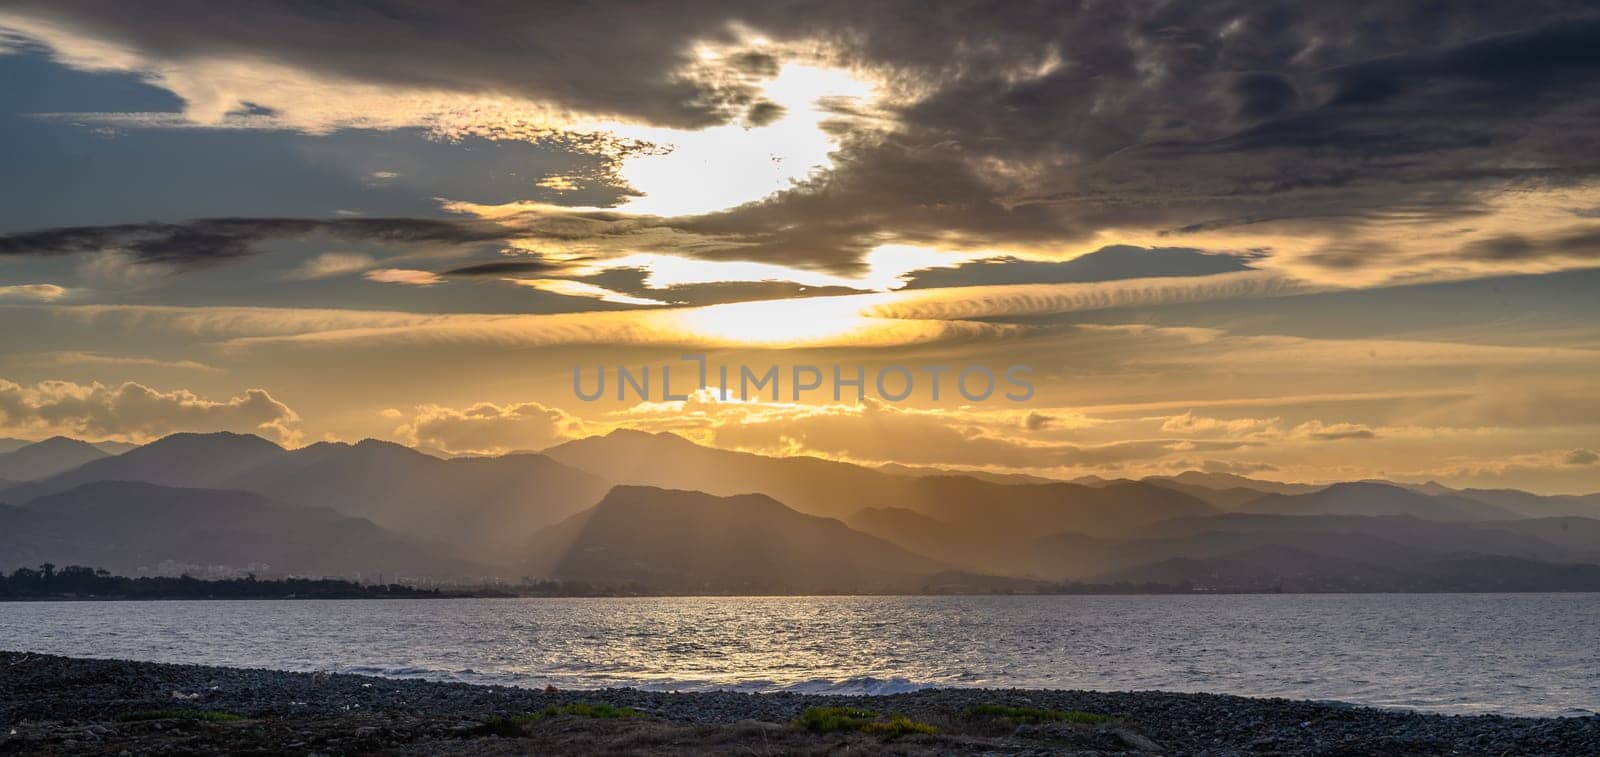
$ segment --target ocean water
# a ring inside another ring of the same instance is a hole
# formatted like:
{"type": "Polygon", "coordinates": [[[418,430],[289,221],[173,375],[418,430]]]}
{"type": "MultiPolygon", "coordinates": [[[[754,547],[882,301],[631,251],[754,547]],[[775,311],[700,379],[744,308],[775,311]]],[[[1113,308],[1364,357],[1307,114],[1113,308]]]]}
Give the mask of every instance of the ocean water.
{"type": "Polygon", "coordinates": [[[70,655],[310,671],[333,671],[536,687],[589,688],[628,686],[653,689],[886,693],[926,687],[1023,687],[1195,691],[1327,700],[1459,714],[1588,715],[1600,710],[1600,594],[1382,595],[590,598],[447,600],[82,602],[0,603],[0,648],[70,655]]]}

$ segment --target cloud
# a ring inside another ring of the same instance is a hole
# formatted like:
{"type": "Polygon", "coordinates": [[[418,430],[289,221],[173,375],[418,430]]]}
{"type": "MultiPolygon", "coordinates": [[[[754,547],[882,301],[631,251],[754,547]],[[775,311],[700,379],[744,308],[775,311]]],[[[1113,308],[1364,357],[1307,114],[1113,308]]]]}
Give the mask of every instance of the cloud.
{"type": "Polygon", "coordinates": [[[487,262],[458,267],[444,271],[441,275],[471,277],[479,276],[492,277],[500,277],[531,273],[542,273],[559,270],[562,266],[536,259],[487,262]]]}
{"type": "Polygon", "coordinates": [[[0,257],[58,256],[113,251],[140,263],[164,263],[179,266],[205,265],[253,254],[257,243],[272,239],[294,238],[323,233],[338,239],[395,244],[435,244],[460,245],[504,239],[507,231],[492,224],[465,221],[406,218],[350,218],[327,220],[276,218],[215,218],[173,223],[148,223],[54,228],[0,235],[0,257]]]}
{"type": "Polygon", "coordinates": [[[174,369],[212,373],[221,369],[192,360],[168,360],[147,357],[114,355],[77,351],[57,351],[37,354],[31,357],[28,362],[35,365],[56,366],[83,366],[151,368],[174,369]]]}
{"type": "Polygon", "coordinates": [[[517,285],[565,296],[594,299],[606,302],[635,305],[664,305],[668,303],[648,298],[633,296],[588,283],[563,279],[512,279],[517,285]]]}
{"type": "Polygon", "coordinates": [[[1172,347],[1164,351],[1149,351],[1130,358],[1125,365],[1143,368],[1173,367],[1225,369],[1237,372],[1327,371],[1352,370],[1374,371],[1447,366],[1586,366],[1598,361],[1600,353],[1593,349],[1552,346],[1509,346],[1417,339],[1353,338],[1312,338],[1279,335],[1235,336],[1219,331],[1204,332],[1193,328],[1084,325],[1080,329],[1166,336],[1172,347]]]}
{"type": "Polygon", "coordinates": [[[161,391],[132,381],[115,385],[98,383],[80,384],[64,381],[44,381],[28,386],[0,379],[0,426],[9,432],[27,434],[57,433],[94,438],[115,438],[141,442],[179,431],[209,431],[226,430],[261,434],[285,443],[298,442],[300,418],[294,411],[262,389],[251,389],[226,400],[211,400],[184,389],[161,391]]]}
{"type": "Polygon", "coordinates": [[[84,69],[133,71],[182,97],[189,120],[212,124],[253,104],[272,112],[276,124],[320,132],[342,127],[414,125],[494,111],[513,121],[559,120],[574,112],[684,128],[700,128],[741,118],[759,101],[759,82],[773,74],[770,66],[752,66],[749,54],[713,60],[697,55],[697,42],[732,43],[739,39],[729,23],[755,10],[713,3],[670,8],[639,4],[628,9],[574,8],[559,14],[507,1],[458,12],[374,6],[332,12],[284,3],[244,4],[230,10],[230,22],[196,35],[192,19],[210,9],[206,4],[182,2],[143,15],[135,28],[114,2],[58,3],[8,3],[0,23],[52,48],[62,61],[84,69]],[[547,65],[526,66],[529,50],[537,50],[547,65]],[[626,45],[627,56],[596,54],[614,45],[626,45]]]}
{"type": "Polygon", "coordinates": [[[1311,421],[1295,427],[1289,434],[1321,441],[1331,441],[1378,438],[1378,433],[1366,425],[1346,423],[1326,424],[1319,421],[1311,421]]]}
{"type": "Polygon", "coordinates": [[[189,340],[216,341],[254,337],[289,336],[329,331],[375,329],[397,329],[442,323],[451,320],[452,315],[374,310],[272,307],[133,305],[54,305],[49,310],[49,316],[85,327],[129,336],[162,332],[177,335],[189,340]]]}
{"type": "Polygon", "coordinates": [[[684,346],[892,346],[1001,337],[1019,333],[1019,326],[952,321],[887,319],[860,316],[862,304],[849,297],[747,302],[692,308],[534,314],[429,313],[347,309],[109,305],[53,306],[47,316],[93,328],[147,336],[159,332],[215,342],[222,348],[243,349],[276,345],[310,347],[462,344],[495,347],[534,347],[578,344],[684,346]]]}
{"type": "MultiPolygon", "coordinates": [[[[461,410],[431,404],[416,407],[410,421],[396,429],[396,434],[409,445],[433,448],[452,454],[496,455],[511,452],[543,449],[575,431],[579,423],[563,411],[532,402],[501,405],[483,401],[461,410]]],[[[403,415],[396,410],[393,414],[385,412],[384,418],[403,415]]]]}
{"type": "Polygon", "coordinates": [[[1581,448],[1572,450],[1565,456],[1564,461],[1567,465],[1580,466],[1593,465],[1600,461],[1600,454],[1591,449],[1581,448]]]}
{"type": "Polygon", "coordinates": [[[1053,314],[1124,307],[1152,306],[1226,299],[1277,297],[1320,291],[1321,287],[1262,271],[1247,271],[1199,277],[1171,277],[1074,284],[1036,284],[1005,286],[979,286],[909,291],[897,294],[869,311],[874,315],[889,318],[909,318],[966,319],[1053,314]]]}
{"type": "MultiPolygon", "coordinates": [[[[1224,473],[1247,476],[1277,470],[1277,466],[1263,462],[1241,461],[1228,461],[1211,459],[1202,461],[1198,467],[1202,470],[1209,473],[1224,473]]],[[[1191,468],[1186,463],[1179,468],[1191,468]]]]}
{"type": "Polygon", "coordinates": [[[401,284],[415,286],[430,286],[443,283],[444,279],[438,274],[428,271],[412,269],[384,268],[367,271],[362,277],[372,282],[401,284]]]}
{"type": "Polygon", "coordinates": [[[567,192],[574,191],[580,188],[580,184],[576,181],[574,177],[563,175],[549,175],[536,182],[536,186],[560,192],[567,192]]]}
{"type": "Polygon", "coordinates": [[[1273,428],[1278,419],[1238,418],[1225,420],[1211,417],[1197,416],[1189,412],[1165,418],[1160,428],[1163,432],[1190,435],[1252,436],[1273,428]]]}
{"type": "MultiPolygon", "coordinates": [[[[1031,418],[1056,417],[1061,428],[1069,430],[1095,425],[1067,409],[1048,416],[1035,411],[960,409],[923,409],[895,406],[869,399],[858,404],[806,405],[750,401],[717,401],[714,392],[698,392],[687,401],[642,403],[620,414],[619,425],[649,430],[679,432],[719,447],[776,455],[815,455],[870,464],[886,462],[1014,469],[1097,468],[1158,460],[1175,452],[1172,439],[1157,438],[1085,443],[1038,439],[1026,431],[1031,418]]],[[[1238,442],[1194,442],[1186,449],[1235,449],[1238,442]]]]}
{"type": "Polygon", "coordinates": [[[22,284],[20,285],[6,285],[0,286],[0,301],[15,300],[48,302],[58,300],[66,296],[69,292],[66,288],[52,284],[22,284]]]}
{"type": "Polygon", "coordinates": [[[916,271],[908,276],[907,289],[987,285],[1088,282],[1161,277],[1198,276],[1245,271],[1250,269],[1250,256],[1211,254],[1195,249],[1171,248],[1150,249],[1128,246],[1115,246],[1105,248],[1065,261],[1038,261],[1006,256],[982,259],[947,268],[916,271]]]}
{"type": "MultiPolygon", "coordinates": [[[[1507,237],[1506,218],[1561,192],[1593,190],[1600,166],[1570,159],[1591,144],[1600,20],[1556,6],[1279,6],[1248,2],[1031,6],[993,1],[930,16],[914,2],[741,4],[712,1],[673,6],[587,6],[556,14],[507,1],[416,14],[379,4],[339,13],[297,4],[263,3],[230,8],[230,23],[195,32],[197,5],[180,1],[128,23],[117,2],[9,3],[0,24],[48,47],[59,61],[84,70],[133,72],[179,95],[188,120],[217,125],[248,118],[279,129],[428,127],[438,134],[555,141],[570,149],[651,150],[639,144],[586,147],[643,124],[680,130],[766,125],[782,111],[769,89],[792,63],[842,70],[882,91],[868,106],[820,103],[829,166],[757,201],[677,218],[579,209],[552,212],[525,233],[614,253],[649,248],[716,260],[759,260],[839,273],[857,271],[869,250],[886,243],[1025,252],[1027,257],[1066,260],[1115,242],[1264,252],[1258,266],[1328,280],[1572,267],[1593,259],[1592,247],[1528,246],[1507,237]],[[1439,250],[1420,253],[1392,243],[1398,230],[1409,240],[1439,240],[1439,250]],[[595,53],[625,47],[626,57],[595,53]]],[[[978,266],[967,274],[1018,276],[978,266]]]]}
{"type": "Polygon", "coordinates": [[[375,266],[376,262],[371,256],[359,253],[337,252],[320,254],[298,266],[288,277],[306,280],[332,277],[365,271],[375,266]]]}
{"type": "Polygon", "coordinates": [[[1029,411],[1023,420],[1022,426],[1026,429],[1032,431],[1044,430],[1054,425],[1057,421],[1056,417],[1036,411],[1029,411]]]}

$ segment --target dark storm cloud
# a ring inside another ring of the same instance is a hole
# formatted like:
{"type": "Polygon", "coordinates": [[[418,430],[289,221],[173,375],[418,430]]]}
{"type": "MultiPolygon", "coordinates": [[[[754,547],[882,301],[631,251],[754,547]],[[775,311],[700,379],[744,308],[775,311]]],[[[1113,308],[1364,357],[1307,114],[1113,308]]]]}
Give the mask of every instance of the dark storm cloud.
{"type": "Polygon", "coordinates": [[[477,276],[490,277],[512,276],[526,274],[541,274],[559,270],[559,266],[540,260],[520,260],[516,261],[501,261],[468,265],[444,271],[440,275],[473,277],[477,276]]]}
{"type": "Polygon", "coordinates": [[[1520,100],[1541,95],[1554,85],[1592,76],[1600,66],[1600,18],[1587,18],[1561,22],[1488,38],[1455,47],[1414,53],[1398,54],[1337,68],[1329,73],[1338,86],[1331,103],[1335,105],[1363,105],[1388,101],[1432,83],[1451,82],[1473,87],[1467,94],[1504,100],[1520,100]]]}
{"type": "MultiPolygon", "coordinates": [[[[694,252],[707,257],[774,259],[842,271],[854,270],[862,254],[888,238],[901,242],[980,246],[1077,244],[1107,228],[1166,228],[1171,236],[1256,225],[1336,236],[1346,229],[1397,222],[1467,219],[1493,212],[1488,202],[1506,189],[1568,184],[1600,177],[1600,160],[1592,158],[1600,94],[1593,71],[1600,44],[1600,21],[1566,16],[1562,4],[1473,7],[1400,4],[1362,7],[1133,3],[1075,7],[1009,4],[980,19],[969,4],[872,34],[854,52],[932,77],[933,93],[896,111],[897,130],[889,137],[836,125],[843,142],[831,171],[763,201],[713,214],[672,220],[670,226],[723,240],[694,252]],[[953,56],[942,68],[906,40],[919,34],[926,47],[953,56]],[[1061,62],[1039,76],[1017,73],[1048,60],[1042,50],[1054,50],[1061,62]]],[[[1340,260],[1352,269],[1383,258],[1387,247],[1366,244],[1340,260]]],[[[1535,254],[1571,254],[1540,246],[1535,254]]]]}
{"type": "Polygon", "coordinates": [[[1242,119],[1254,120],[1277,115],[1291,109],[1298,102],[1299,94],[1293,82],[1283,75],[1267,72],[1243,74],[1234,80],[1229,89],[1235,100],[1236,115],[1242,119]]]}
{"type": "MultiPolygon", "coordinates": [[[[997,0],[958,2],[832,2],[625,4],[485,2],[461,7],[402,1],[349,4],[170,2],[152,6],[85,0],[73,3],[16,2],[9,7],[123,44],[164,63],[233,58],[278,60],[333,77],[405,86],[516,95],[587,113],[616,114],[660,125],[693,127],[740,121],[756,127],[780,114],[758,88],[780,63],[772,54],[744,51],[721,59],[718,77],[685,79],[697,42],[737,43],[741,25],[778,43],[818,43],[833,62],[860,66],[922,93],[879,114],[895,127],[888,135],[844,117],[826,126],[841,142],[831,170],[761,202],[690,218],[648,219],[588,215],[545,219],[530,233],[576,239],[674,230],[695,237],[686,253],[710,258],[767,260],[838,271],[859,270],[861,254],[886,241],[984,246],[1075,246],[1108,229],[1167,229],[1179,245],[1184,234],[1263,223],[1316,233],[1404,220],[1467,218],[1487,212],[1486,198],[1508,189],[1586,181],[1600,175],[1593,145],[1600,104],[1600,22],[1591,3],[1074,3],[997,0]]],[[[1379,245],[1332,260],[1354,267],[1387,253],[1379,245]]],[[[1540,254],[1508,243],[1488,255],[1540,254]]]]}
{"type": "Polygon", "coordinates": [[[678,284],[662,287],[652,286],[649,281],[651,271],[633,266],[608,269],[589,276],[572,277],[576,280],[628,295],[679,305],[698,306],[748,301],[857,294],[866,291],[841,286],[815,287],[784,281],[739,281],[678,284]]]}
{"type": "Polygon", "coordinates": [[[1489,261],[1505,261],[1524,260],[1552,256],[1562,256],[1592,259],[1600,259],[1600,227],[1594,227],[1584,230],[1541,238],[1519,234],[1506,234],[1470,243],[1463,247],[1461,254],[1466,257],[1489,261]]]}
{"type": "Polygon", "coordinates": [[[1072,283],[1119,280],[1145,277],[1200,276],[1249,270],[1251,257],[1204,253],[1198,250],[1179,248],[1145,248],[1114,245],[1067,261],[1033,261],[1007,257],[974,261],[950,268],[940,268],[917,271],[908,276],[907,289],[965,286],[1040,283],[1072,283]]]}
{"type": "Polygon", "coordinates": [[[0,236],[0,256],[49,256],[111,251],[125,252],[138,262],[193,266],[223,261],[252,254],[256,244],[270,239],[299,237],[321,233],[345,240],[412,244],[417,243],[466,244],[499,240],[506,236],[506,230],[490,224],[411,218],[338,219],[330,220],[274,218],[220,218],[171,223],[150,223],[54,228],[0,236]]]}
{"type": "MultiPolygon", "coordinates": [[[[676,74],[696,61],[691,40],[732,41],[728,25],[735,3],[669,4],[647,3],[592,4],[573,2],[532,3],[498,0],[462,5],[409,0],[317,3],[180,0],[137,6],[112,0],[84,0],[70,3],[16,1],[7,9],[127,45],[164,64],[208,59],[249,58],[284,61],[330,76],[406,87],[515,95],[592,113],[624,115],[662,125],[692,128],[731,121],[756,99],[754,81],[695,82],[676,74]]],[[[760,77],[771,67],[757,57],[734,61],[734,71],[760,77]]]]}
{"type": "Polygon", "coordinates": [[[782,118],[787,110],[777,103],[767,102],[758,102],[750,107],[746,115],[746,123],[750,126],[759,127],[768,125],[782,118]]]}

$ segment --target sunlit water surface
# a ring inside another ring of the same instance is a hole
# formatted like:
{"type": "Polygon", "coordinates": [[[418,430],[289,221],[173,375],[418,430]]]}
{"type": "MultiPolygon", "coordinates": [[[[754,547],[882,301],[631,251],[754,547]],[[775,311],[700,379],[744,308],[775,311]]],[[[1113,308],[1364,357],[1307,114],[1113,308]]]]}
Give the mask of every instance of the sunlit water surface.
{"type": "Polygon", "coordinates": [[[587,688],[630,686],[653,689],[885,693],[929,686],[1155,689],[1330,700],[1454,713],[1584,715],[1600,709],[1600,594],[1524,595],[1404,595],[680,598],[0,603],[0,648],[70,655],[312,671],[322,670],[538,687],[587,688]]]}

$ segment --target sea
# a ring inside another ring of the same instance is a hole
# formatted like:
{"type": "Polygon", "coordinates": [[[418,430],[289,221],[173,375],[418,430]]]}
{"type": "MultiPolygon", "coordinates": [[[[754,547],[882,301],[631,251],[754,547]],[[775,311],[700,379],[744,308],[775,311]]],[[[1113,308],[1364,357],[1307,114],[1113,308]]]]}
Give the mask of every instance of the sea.
{"type": "Polygon", "coordinates": [[[0,649],[103,658],[373,675],[562,689],[625,687],[673,691],[783,691],[869,695],[938,687],[1053,688],[1202,692],[1317,700],[1455,714],[1586,716],[1600,711],[1600,594],[1051,596],[865,596],[59,602],[0,602],[0,649]]]}

